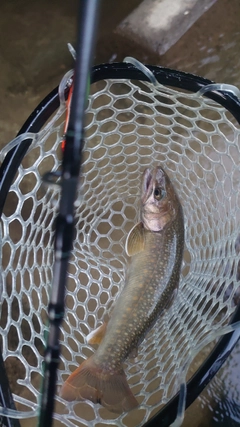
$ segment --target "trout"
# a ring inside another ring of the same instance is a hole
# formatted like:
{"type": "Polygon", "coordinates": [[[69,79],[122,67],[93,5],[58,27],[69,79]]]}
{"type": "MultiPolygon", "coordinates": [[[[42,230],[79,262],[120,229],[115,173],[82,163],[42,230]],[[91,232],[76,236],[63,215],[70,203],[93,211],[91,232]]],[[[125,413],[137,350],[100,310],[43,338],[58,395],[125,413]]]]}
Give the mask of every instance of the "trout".
{"type": "Polygon", "coordinates": [[[170,307],[177,292],[183,255],[184,241],[184,224],[182,208],[178,197],[168,176],[160,166],[145,170],[142,182],[141,210],[140,222],[134,226],[128,235],[126,242],[126,252],[131,258],[127,269],[125,284],[106,322],[89,334],[88,339],[89,344],[99,344],[97,351],[77,368],[68,378],[62,386],[61,395],[66,401],[83,400],[89,400],[95,403],[99,403],[112,412],[119,413],[131,410],[139,405],[129,386],[123,368],[123,362],[129,357],[136,353],[138,347],[159,317],[170,307]]]}

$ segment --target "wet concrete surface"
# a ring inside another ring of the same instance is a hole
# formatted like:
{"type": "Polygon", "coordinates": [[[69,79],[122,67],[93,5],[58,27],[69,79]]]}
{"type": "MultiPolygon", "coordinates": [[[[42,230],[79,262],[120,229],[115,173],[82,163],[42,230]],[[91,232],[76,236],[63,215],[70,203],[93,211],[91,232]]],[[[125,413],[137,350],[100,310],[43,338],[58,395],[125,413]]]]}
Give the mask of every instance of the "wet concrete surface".
{"type": "MultiPolygon", "coordinates": [[[[31,2],[31,0],[13,0],[0,3],[0,26],[1,30],[0,45],[1,76],[0,85],[0,148],[13,138],[25,120],[36,106],[59,82],[65,72],[74,65],[67,48],[67,42],[75,43],[77,7],[78,0],[65,1],[61,0],[31,2]]],[[[114,32],[121,20],[139,4],[141,0],[132,0],[128,2],[116,2],[105,0],[102,5],[97,44],[94,60],[94,64],[106,62],[121,61],[126,56],[132,56],[145,63],[154,64],[194,73],[218,82],[234,84],[240,87],[240,61],[239,57],[240,35],[239,26],[240,6],[239,0],[218,0],[215,5],[198,20],[194,25],[166,54],[160,57],[114,32]]],[[[184,426],[209,427],[220,425],[227,427],[240,424],[239,410],[240,406],[240,390],[238,374],[240,345],[237,345],[227,362],[203,394],[186,412],[184,426]]]]}
{"type": "MultiPolygon", "coordinates": [[[[74,65],[67,48],[67,42],[75,43],[77,8],[78,1],[71,0],[67,3],[55,0],[50,3],[45,0],[33,3],[29,0],[15,0],[10,2],[1,2],[0,7],[0,24],[1,28],[0,49],[1,73],[0,96],[0,131],[2,136],[1,147],[14,136],[38,102],[56,86],[65,72],[74,65]]],[[[238,45],[240,41],[240,34],[236,17],[239,12],[239,0],[234,0],[230,3],[226,0],[218,0],[164,56],[158,56],[114,32],[116,27],[126,15],[139,4],[141,0],[133,0],[116,5],[110,0],[104,0],[102,4],[97,43],[93,64],[123,60],[125,56],[131,55],[145,63],[160,65],[194,73],[213,80],[235,84],[239,84],[239,72],[238,45]]]]}

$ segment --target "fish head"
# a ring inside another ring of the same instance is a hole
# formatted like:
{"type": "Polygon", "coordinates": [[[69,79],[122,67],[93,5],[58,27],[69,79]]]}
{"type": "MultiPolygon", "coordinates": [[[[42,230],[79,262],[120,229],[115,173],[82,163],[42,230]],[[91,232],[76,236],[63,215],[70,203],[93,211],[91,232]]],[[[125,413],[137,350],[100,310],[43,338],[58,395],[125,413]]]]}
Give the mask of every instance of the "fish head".
{"type": "Polygon", "coordinates": [[[163,230],[164,227],[172,222],[176,217],[180,203],[176,194],[173,186],[168,176],[160,166],[152,168],[148,168],[144,171],[142,185],[141,210],[141,220],[145,229],[156,232],[163,230]]]}

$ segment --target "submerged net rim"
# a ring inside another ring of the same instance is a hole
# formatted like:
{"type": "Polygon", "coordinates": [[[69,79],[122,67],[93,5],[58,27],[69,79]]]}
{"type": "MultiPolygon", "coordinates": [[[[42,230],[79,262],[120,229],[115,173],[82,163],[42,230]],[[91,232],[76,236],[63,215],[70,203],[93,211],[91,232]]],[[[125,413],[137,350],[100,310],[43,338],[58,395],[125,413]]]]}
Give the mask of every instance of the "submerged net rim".
{"type": "MultiPolygon", "coordinates": [[[[229,353],[229,348],[233,348],[239,336],[238,331],[222,338],[204,364],[189,382],[187,402],[188,407],[215,374],[220,367],[219,364],[214,367],[215,358],[221,354],[222,364],[229,353]],[[206,379],[202,382],[203,375],[206,379]]],[[[159,83],[181,89],[196,92],[204,86],[212,83],[211,81],[192,75],[164,68],[149,66],[159,82],[159,83]]],[[[32,141],[27,140],[12,149],[6,156],[0,169],[0,201],[1,199],[0,214],[2,209],[15,172],[20,164],[32,141]]],[[[38,132],[47,120],[59,106],[58,87],[44,99],[31,115],[22,128],[19,133],[20,134],[27,132],[38,132]]],[[[148,80],[141,72],[131,65],[119,63],[121,64],[104,64],[93,68],[92,79],[92,83],[105,79],[112,79],[117,80],[124,79],[143,80],[148,80]]],[[[240,104],[236,97],[232,94],[220,92],[216,93],[209,93],[208,97],[215,100],[233,114],[239,123],[240,121],[240,104]]],[[[177,396],[161,410],[161,425],[168,425],[173,421],[178,401],[177,396]],[[174,416],[171,417],[172,411],[174,416]]],[[[240,320],[240,308],[238,308],[235,313],[233,321],[240,320]]],[[[156,417],[144,424],[149,426],[156,421],[156,417]]]]}

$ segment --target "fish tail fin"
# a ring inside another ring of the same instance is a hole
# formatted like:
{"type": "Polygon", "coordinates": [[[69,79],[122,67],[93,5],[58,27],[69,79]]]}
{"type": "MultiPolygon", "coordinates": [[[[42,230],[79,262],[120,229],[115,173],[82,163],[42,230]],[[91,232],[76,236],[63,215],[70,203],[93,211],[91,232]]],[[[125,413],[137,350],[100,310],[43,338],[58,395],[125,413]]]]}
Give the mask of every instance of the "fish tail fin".
{"type": "Polygon", "coordinates": [[[95,403],[99,403],[111,412],[120,413],[131,410],[138,406],[138,402],[132,393],[127,382],[126,376],[123,369],[121,369],[114,373],[110,372],[95,364],[91,356],[90,358],[85,361],[70,375],[63,385],[61,391],[61,397],[68,401],[81,400],[89,400],[95,403]]]}

